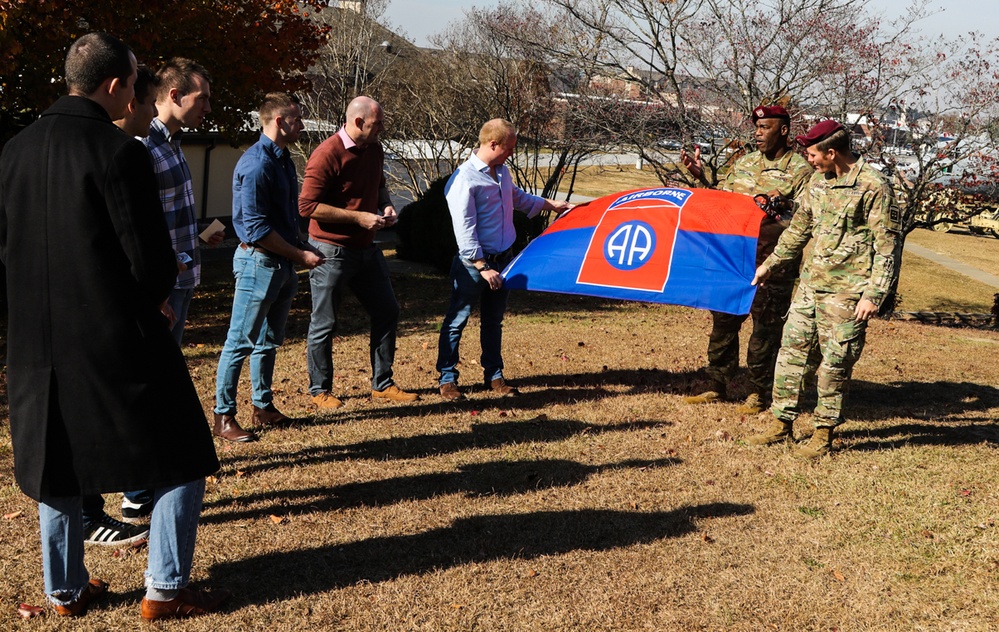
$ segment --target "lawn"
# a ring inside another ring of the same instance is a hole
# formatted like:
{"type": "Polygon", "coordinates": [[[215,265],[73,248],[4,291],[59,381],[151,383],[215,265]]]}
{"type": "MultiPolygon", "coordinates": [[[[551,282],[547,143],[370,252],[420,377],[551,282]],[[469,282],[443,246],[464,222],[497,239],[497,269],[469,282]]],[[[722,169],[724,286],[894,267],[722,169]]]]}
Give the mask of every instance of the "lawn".
{"type": "MultiPolygon", "coordinates": [[[[447,279],[397,261],[391,265],[402,314],[395,368],[397,383],[423,396],[411,406],[370,402],[366,320],[355,300],[347,299],[335,348],[336,388],[347,406],[329,415],[316,415],[306,396],[304,341],[310,307],[304,275],[276,370],[277,406],[299,420],[289,429],[263,429],[258,444],[216,443],[223,468],[209,480],[194,566],[195,582],[231,589],[235,595],[225,612],[165,628],[202,631],[228,630],[989,630],[999,628],[999,473],[995,467],[999,402],[995,365],[999,332],[874,321],[846,407],[848,418],[832,455],[812,464],[793,459],[790,446],[755,448],[742,441],[768,423],[767,415],[740,417],[733,402],[691,407],[681,397],[702,387],[709,315],[692,309],[520,292],[513,293],[505,329],[506,373],[523,394],[501,400],[472,387],[466,401],[446,405],[435,393],[436,336],[447,298],[447,279]]],[[[36,506],[15,487],[8,427],[0,424],[0,573],[0,630],[149,630],[137,616],[146,551],[88,547],[90,573],[111,582],[112,598],[79,621],[19,620],[17,603],[43,603],[36,506]]],[[[184,349],[207,414],[213,403],[216,358],[227,327],[231,286],[225,262],[207,265],[205,284],[195,299],[184,349]]],[[[904,308],[979,311],[978,297],[947,298],[971,284],[907,257],[903,274],[904,308]],[[906,288],[910,271],[913,287],[924,287],[928,303],[906,288]]],[[[473,387],[479,379],[477,321],[473,318],[463,344],[462,384],[473,387]]],[[[249,385],[240,389],[241,422],[247,419],[249,385]]],[[[741,376],[734,395],[745,395],[749,386],[741,376]]],[[[808,430],[807,414],[795,429],[808,430]]]]}

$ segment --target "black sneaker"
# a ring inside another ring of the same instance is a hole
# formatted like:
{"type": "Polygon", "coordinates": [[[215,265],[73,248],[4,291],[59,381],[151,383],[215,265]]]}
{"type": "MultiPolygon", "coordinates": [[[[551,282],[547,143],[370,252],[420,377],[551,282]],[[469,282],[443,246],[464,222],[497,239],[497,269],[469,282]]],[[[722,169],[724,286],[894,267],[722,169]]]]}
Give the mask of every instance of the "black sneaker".
{"type": "Polygon", "coordinates": [[[85,543],[114,546],[131,543],[146,538],[149,533],[149,527],[130,525],[106,515],[99,520],[91,522],[84,527],[85,543]]]}
{"type": "Polygon", "coordinates": [[[150,516],[153,506],[153,502],[149,501],[144,503],[135,503],[123,497],[121,508],[122,517],[125,522],[134,523],[144,520],[150,516]]]}

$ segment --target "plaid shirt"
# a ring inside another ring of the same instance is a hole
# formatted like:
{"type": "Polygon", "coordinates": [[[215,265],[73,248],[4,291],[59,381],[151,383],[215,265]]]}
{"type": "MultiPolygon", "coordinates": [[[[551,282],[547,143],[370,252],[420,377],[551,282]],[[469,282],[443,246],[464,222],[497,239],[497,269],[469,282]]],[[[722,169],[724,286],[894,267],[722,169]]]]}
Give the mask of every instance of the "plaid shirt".
{"type": "Polygon", "coordinates": [[[166,127],[158,118],[154,118],[148,135],[143,141],[150,153],[159,186],[161,201],[173,246],[179,261],[184,253],[191,259],[186,263],[187,270],[178,274],[175,289],[190,289],[200,284],[200,254],[198,246],[198,232],[191,174],[180,146],[181,131],[171,136],[166,127]]]}

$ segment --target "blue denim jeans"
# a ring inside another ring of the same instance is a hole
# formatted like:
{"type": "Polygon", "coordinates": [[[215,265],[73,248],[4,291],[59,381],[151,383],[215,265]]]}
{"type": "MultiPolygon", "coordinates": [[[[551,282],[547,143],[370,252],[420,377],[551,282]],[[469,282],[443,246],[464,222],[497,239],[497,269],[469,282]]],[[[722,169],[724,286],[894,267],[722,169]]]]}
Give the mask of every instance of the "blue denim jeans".
{"type": "Polygon", "coordinates": [[[173,310],[176,317],[176,322],[171,332],[179,347],[182,343],[182,339],[191,301],[193,297],[194,288],[188,288],[180,289],[174,288],[171,293],[168,299],[168,303],[173,310]]]}
{"type": "MultiPolygon", "coordinates": [[[[154,489],[154,507],[150,527],[148,564],[146,574],[146,585],[165,590],[181,588],[187,585],[190,576],[198,522],[205,486],[204,478],[182,485],[154,489]]],[[[45,592],[53,603],[65,605],[76,599],[89,582],[89,575],[84,563],[84,542],[81,497],[44,498],[39,504],[40,529],[45,592]]]]}
{"type": "Polygon", "coordinates": [[[218,364],[215,413],[235,416],[237,385],[244,360],[249,355],[253,405],[263,408],[272,403],[273,397],[271,387],[277,347],[283,342],[288,316],[293,298],[297,290],[297,277],[293,265],[289,260],[260,251],[254,251],[237,248],[233,258],[233,273],[236,281],[230,327],[218,364]]]}
{"type": "Polygon", "coordinates": [[[312,312],[307,340],[308,368],[310,380],[309,393],[313,396],[325,391],[331,391],[334,371],[332,357],[332,342],[337,326],[338,313],[344,286],[350,288],[370,317],[371,327],[369,343],[373,390],[380,391],[394,384],[392,378],[399,310],[382,252],[375,245],[362,249],[351,249],[311,240],[311,244],[322,253],[327,261],[314,269],[309,272],[312,300],[312,312]]]}
{"type": "Polygon", "coordinates": [[[480,363],[483,369],[483,380],[488,383],[503,376],[503,362],[501,354],[502,336],[502,323],[509,293],[505,286],[497,290],[490,290],[487,283],[473,265],[456,256],[452,263],[450,274],[452,289],[450,304],[440,331],[437,363],[436,367],[440,374],[439,383],[444,384],[458,381],[459,346],[463,330],[469,318],[473,305],[480,302],[480,343],[482,352],[480,363]]]}

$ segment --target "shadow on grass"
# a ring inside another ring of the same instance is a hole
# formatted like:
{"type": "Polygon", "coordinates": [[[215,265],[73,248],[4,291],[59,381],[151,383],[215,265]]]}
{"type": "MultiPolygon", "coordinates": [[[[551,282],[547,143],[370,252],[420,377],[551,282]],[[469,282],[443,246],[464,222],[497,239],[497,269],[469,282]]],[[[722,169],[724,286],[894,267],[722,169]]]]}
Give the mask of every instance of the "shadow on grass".
{"type": "Polygon", "coordinates": [[[682,536],[697,531],[696,519],[747,515],[756,511],[752,505],[719,502],[685,507],[666,512],[632,512],[608,510],[587,510],[475,516],[456,520],[448,526],[412,535],[390,536],[283,552],[275,552],[214,565],[209,571],[211,585],[225,587],[234,593],[233,606],[260,604],[317,593],[365,582],[382,582],[405,576],[449,569],[466,564],[505,559],[530,559],[580,550],[603,551],[682,536]],[[266,578],[281,578],[267,582],[266,578]]]}
{"type": "MultiPolygon", "coordinates": [[[[184,347],[223,344],[228,331],[234,286],[231,259],[220,259],[202,263],[202,282],[193,298],[184,338],[184,347]]],[[[425,273],[411,274],[391,270],[390,275],[400,310],[399,336],[409,335],[416,330],[425,331],[428,322],[439,324],[445,314],[450,294],[450,285],[447,277],[425,273]]],[[[589,314],[602,311],[619,309],[622,302],[592,297],[532,292],[515,292],[511,296],[507,314],[566,313],[589,314]]],[[[286,339],[291,340],[304,339],[307,333],[311,310],[311,300],[308,275],[303,273],[298,276],[298,289],[287,324],[286,339]]],[[[338,335],[345,336],[365,333],[371,328],[368,316],[350,291],[345,291],[338,320],[338,335]]]]}
{"type": "Polygon", "coordinates": [[[244,457],[236,454],[220,457],[224,467],[234,467],[247,474],[283,467],[294,467],[330,461],[352,459],[369,459],[374,460],[409,459],[446,454],[473,449],[486,449],[509,445],[560,441],[576,435],[639,430],[662,426],[665,422],[630,421],[611,424],[593,424],[572,420],[530,420],[472,424],[469,431],[397,437],[359,442],[354,444],[325,446],[305,449],[290,453],[272,452],[262,459],[257,456],[244,457]]]}
{"type": "Polygon", "coordinates": [[[220,523],[235,520],[259,519],[272,515],[278,515],[333,511],[347,508],[384,506],[412,500],[427,500],[441,495],[462,494],[467,497],[508,496],[546,489],[565,488],[577,485],[602,472],[615,470],[655,468],[679,465],[683,462],[675,457],[651,460],[632,460],[602,465],[589,465],[568,460],[550,459],[523,461],[499,461],[461,465],[456,471],[434,473],[347,484],[338,486],[270,491],[207,502],[204,507],[209,511],[201,517],[201,523],[220,523]],[[272,505],[244,510],[239,507],[262,502],[272,505]]]}
{"type": "Polygon", "coordinates": [[[995,423],[983,423],[985,418],[967,416],[976,413],[984,413],[999,407],[999,389],[989,386],[965,382],[896,382],[885,384],[853,380],[845,409],[848,419],[863,421],[874,421],[904,418],[905,422],[869,429],[846,430],[841,436],[857,441],[849,447],[859,450],[891,449],[909,445],[957,445],[987,442],[999,444],[999,426],[995,423]],[[910,420],[926,420],[925,425],[910,420]]]}

